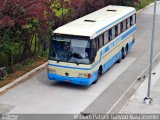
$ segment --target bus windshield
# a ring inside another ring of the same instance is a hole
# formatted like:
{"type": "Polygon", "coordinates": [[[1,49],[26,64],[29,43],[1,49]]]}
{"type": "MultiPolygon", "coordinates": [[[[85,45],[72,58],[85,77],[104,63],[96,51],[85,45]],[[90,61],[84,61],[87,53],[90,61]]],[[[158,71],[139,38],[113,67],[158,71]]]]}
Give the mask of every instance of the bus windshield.
{"type": "Polygon", "coordinates": [[[66,62],[81,64],[90,64],[90,44],[89,40],[74,38],[75,39],[61,38],[56,37],[58,38],[56,38],[54,37],[51,42],[51,44],[49,58],[51,60],[66,62]]]}

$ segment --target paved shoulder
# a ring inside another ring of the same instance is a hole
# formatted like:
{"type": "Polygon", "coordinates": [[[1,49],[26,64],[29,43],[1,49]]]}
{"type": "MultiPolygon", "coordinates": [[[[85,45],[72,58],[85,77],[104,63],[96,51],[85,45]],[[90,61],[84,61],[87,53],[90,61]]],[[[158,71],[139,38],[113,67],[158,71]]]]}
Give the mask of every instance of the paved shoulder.
{"type": "Polygon", "coordinates": [[[153,71],[154,74],[152,74],[151,91],[151,96],[153,100],[151,104],[148,105],[143,102],[144,96],[145,98],[147,94],[148,78],[146,78],[142,85],[141,85],[135,93],[129,100],[129,101],[123,108],[120,112],[121,113],[125,113],[127,114],[132,113],[137,114],[135,113],[140,114],[140,113],[147,114],[155,114],[155,113],[159,114],[160,112],[160,68],[159,70],[160,66],[160,62],[153,71]]]}

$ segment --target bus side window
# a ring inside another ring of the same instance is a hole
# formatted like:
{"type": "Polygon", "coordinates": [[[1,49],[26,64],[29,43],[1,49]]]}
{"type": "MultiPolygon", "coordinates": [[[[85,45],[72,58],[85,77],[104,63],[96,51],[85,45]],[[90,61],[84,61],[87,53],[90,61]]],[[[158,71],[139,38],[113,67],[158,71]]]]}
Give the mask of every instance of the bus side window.
{"type": "Polygon", "coordinates": [[[127,23],[126,25],[126,20],[124,20],[123,23],[123,31],[125,31],[127,26],[126,27],[127,23]]]}
{"type": "Polygon", "coordinates": [[[115,28],[115,37],[119,36],[118,35],[118,25],[116,25],[115,28]]]}
{"type": "Polygon", "coordinates": [[[131,16],[130,19],[130,25],[133,26],[134,25],[133,22],[133,16],[131,16]]]}
{"type": "Polygon", "coordinates": [[[106,31],[104,34],[104,44],[107,44],[109,41],[109,31],[106,31]]]}
{"type": "Polygon", "coordinates": [[[97,38],[95,39],[96,45],[97,51],[98,51],[100,47],[98,46],[100,46],[99,43],[99,38],[97,38]]]}
{"type": "Polygon", "coordinates": [[[117,34],[120,35],[121,33],[121,24],[120,22],[117,26],[117,34]]]}
{"type": "Polygon", "coordinates": [[[104,39],[103,35],[100,35],[98,41],[99,39],[99,48],[101,48],[104,44],[104,39]]]}
{"type": "Polygon", "coordinates": [[[119,23],[121,24],[121,34],[123,31],[123,22],[119,23]]]}
{"type": "Polygon", "coordinates": [[[112,29],[109,29],[109,41],[113,40],[112,39],[112,29]]]}
{"type": "Polygon", "coordinates": [[[92,46],[91,53],[92,53],[91,57],[92,63],[94,61],[96,54],[98,50],[97,45],[97,41],[96,43],[97,39],[93,39],[95,40],[92,40],[92,46]]]}
{"type": "Polygon", "coordinates": [[[131,18],[128,18],[127,21],[127,28],[130,28],[130,22],[131,24],[130,19],[131,18]]]}
{"type": "Polygon", "coordinates": [[[136,22],[136,15],[135,13],[132,17],[132,24],[133,26],[136,22]]]}
{"type": "Polygon", "coordinates": [[[114,39],[116,35],[115,28],[114,26],[112,29],[112,39],[114,39]]]}

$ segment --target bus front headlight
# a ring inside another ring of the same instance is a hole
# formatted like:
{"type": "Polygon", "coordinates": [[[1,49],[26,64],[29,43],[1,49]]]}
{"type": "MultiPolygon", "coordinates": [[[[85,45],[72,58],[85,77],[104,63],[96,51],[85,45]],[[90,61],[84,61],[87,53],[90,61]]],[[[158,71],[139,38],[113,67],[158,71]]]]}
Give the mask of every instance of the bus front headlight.
{"type": "Polygon", "coordinates": [[[49,74],[50,73],[56,74],[56,71],[53,69],[49,68],[47,69],[49,74]]]}

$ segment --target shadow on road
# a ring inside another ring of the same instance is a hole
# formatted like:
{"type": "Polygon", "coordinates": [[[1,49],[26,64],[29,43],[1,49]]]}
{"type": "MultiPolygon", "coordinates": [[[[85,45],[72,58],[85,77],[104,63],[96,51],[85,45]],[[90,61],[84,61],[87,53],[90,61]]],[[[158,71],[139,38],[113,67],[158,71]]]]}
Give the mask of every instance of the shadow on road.
{"type": "Polygon", "coordinates": [[[47,87],[52,87],[61,88],[65,89],[63,88],[67,89],[71,89],[82,90],[86,90],[90,88],[92,86],[85,86],[77,85],[65,82],[58,82],[49,80],[47,76],[47,72],[42,71],[40,75],[39,73],[37,76],[37,79],[40,84],[42,84],[47,87]]]}
{"type": "Polygon", "coordinates": [[[60,87],[64,88],[73,89],[85,90],[89,88],[91,86],[85,86],[77,85],[65,82],[56,82],[54,80],[52,84],[51,82],[51,86],[56,87],[60,87]]]}

